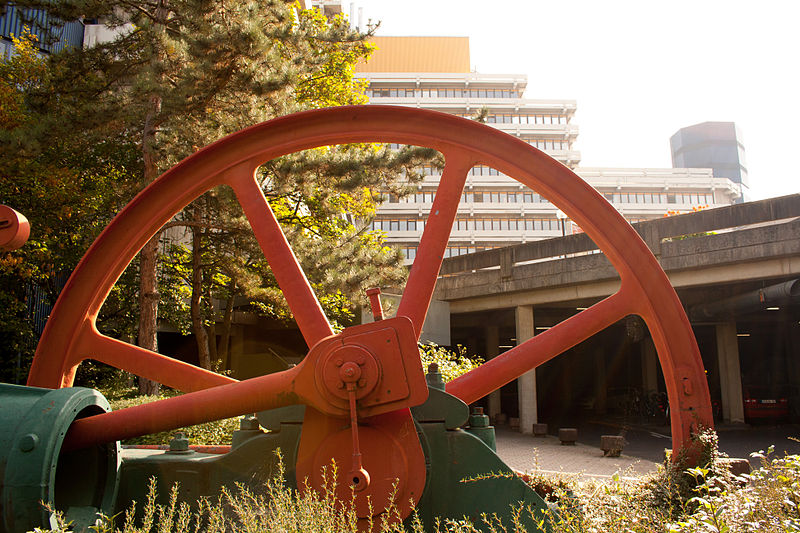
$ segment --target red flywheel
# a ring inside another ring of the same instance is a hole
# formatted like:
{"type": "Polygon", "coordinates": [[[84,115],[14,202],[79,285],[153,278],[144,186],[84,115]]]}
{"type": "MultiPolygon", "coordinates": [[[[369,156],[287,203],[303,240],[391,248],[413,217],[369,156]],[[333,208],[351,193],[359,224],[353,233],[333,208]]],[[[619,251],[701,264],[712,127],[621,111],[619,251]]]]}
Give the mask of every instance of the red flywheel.
{"type": "Polygon", "coordinates": [[[610,204],[569,169],[528,144],[488,126],[454,116],[425,110],[383,106],[358,106],[309,111],[280,118],[239,131],[195,153],[162,175],[127,205],[96,240],[69,279],[51,315],[36,352],[27,384],[53,388],[71,386],[77,365],[87,358],[97,360],[186,392],[181,396],[75,421],[65,444],[75,448],[298,403],[307,404],[297,467],[298,477],[307,476],[315,486],[322,482],[316,472],[333,457],[349,465],[351,442],[359,442],[367,478],[360,478],[356,466],[347,473],[363,489],[358,491],[359,515],[366,516],[365,495],[377,499],[396,478],[400,480],[397,497],[403,517],[411,511],[410,498],[418,502],[425,484],[425,460],[408,407],[422,403],[428,395],[416,344],[430,301],[468,171],[477,164],[490,166],[532,188],[555,204],[584,230],[617,269],[621,279],[620,291],[450,383],[446,390],[470,404],[632,313],[644,318],[655,343],[668,391],[674,449],[685,448],[698,425],[712,426],[710,400],[702,362],[688,319],[664,272],[641,238],[610,204]],[[99,310],[120,275],[144,244],[184,207],[207,190],[223,184],[233,189],[308,345],[313,347],[300,365],[289,370],[240,382],[100,334],[95,325],[99,310]],[[255,178],[258,166],[282,155],[320,146],[364,142],[390,142],[435,148],[446,158],[443,174],[396,317],[334,333],[255,178]],[[358,417],[357,432],[353,433],[349,416],[358,417]]]}

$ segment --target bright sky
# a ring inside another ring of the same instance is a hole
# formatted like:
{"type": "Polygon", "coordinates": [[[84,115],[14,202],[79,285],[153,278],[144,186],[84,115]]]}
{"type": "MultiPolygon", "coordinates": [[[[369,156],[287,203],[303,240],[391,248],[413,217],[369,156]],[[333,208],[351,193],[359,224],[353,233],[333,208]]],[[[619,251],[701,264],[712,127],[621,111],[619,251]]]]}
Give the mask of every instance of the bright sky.
{"type": "MultiPolygon", "coordinates": [[[[800,167],[792,156],[800,151],[800,69],[797,62],[800,51],[800,3],[796,0],[546,0],[354,0],[357,7],[363,8],[363,20],[382,21],[378,35],[469,36],[473,68],[481,73],[515,73],[528,75],[527,98],[576,99],[578,108],[574,121],[581,130],[575,147],[583,154],[581,166],[626,167],[671,167],[669,139],[679,128],[707,121],[735,121],[744,139],[752,200],[800,192],[800,167]]],[[[350,12],[350,0],[342,0],[343,11],[350,12]]]]}

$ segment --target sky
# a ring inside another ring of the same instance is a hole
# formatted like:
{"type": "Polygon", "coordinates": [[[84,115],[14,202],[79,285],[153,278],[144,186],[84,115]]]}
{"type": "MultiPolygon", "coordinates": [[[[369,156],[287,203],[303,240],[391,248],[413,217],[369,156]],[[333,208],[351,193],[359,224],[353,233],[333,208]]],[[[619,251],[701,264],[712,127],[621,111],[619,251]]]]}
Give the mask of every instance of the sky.
{"type": "MultiPolygon", "coordinates": [[[[734,121],[742,132],[752,200],[800,192],[800,167],[792,156],[800,151],[800,1],[680,0],[527,0],[355,0],[355,6],[362,9],[363,20],[381,21],[377,35],[469,36],[472,67],[479,73],[525,74],[528,78],[527,99],[576,99],[578,110],[573,121],[580,129],[575,148],[581,152],[583,167],[671,167],[669,138],[682,127],[708,121],[734,121]]],[[[343,10],[349,14],[351,1],[342,0],[343,10]]]]}

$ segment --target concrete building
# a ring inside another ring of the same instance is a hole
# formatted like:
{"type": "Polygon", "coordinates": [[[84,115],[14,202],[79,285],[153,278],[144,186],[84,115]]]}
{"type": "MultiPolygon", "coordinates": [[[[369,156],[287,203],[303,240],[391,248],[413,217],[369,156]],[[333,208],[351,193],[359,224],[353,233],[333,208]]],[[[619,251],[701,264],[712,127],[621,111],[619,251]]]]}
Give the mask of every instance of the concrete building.
{"type": "MultiPolygon", "coordinates": [[[[702,357],[718,422],[765,424],[800,421],[800,269],[800,194],[642,222],[634,226],[661,265],[686,309],[702,357]]],[[[452,341],[491,359],[527,339],[562,325],[564,321],[616,293],[620,286],[619,273],[586,235],[574,235],[444,260],[434,298],[449,305],[452,341]]],[[[666,422],[664,416],[642,410],[642,398],[663,397],[665,383],[649,329],[641,319],[621,311],[619,321],[536,368],[533,379],[528,374],[480,402],[493,415],[501,413],[524,420],[526,416],[555,427],[572,424],[582,417],[605,419],[610,416],[629,424],[666,422]]],[[[520,422],[520,428],[529,433],[531,428],[520,422]]]]}
{"type": "Polygon", "coordinates": [[[728,178],[740,188],[741,192],[738,202],[749,200],[749,182],[745,159],[745,150],[742,139],[742,134],[733,122],[705,122],[688,127],[682,128],[670,138],[671,151],[673,167],[702,168],[711,168],[715,177],[728,178]]]}
{"type": "MultiPolygon", "coordinates": [[[[526,98],[527,78],[520,74],[487,75],[470,72],[468,37],[377,37],[375,42],[377,49],[371,61],[359,67],[357,77],[365,80],[370,104],[397,105],[429,109],[471,118],[480,112],[488,124],[527,142],[569,167],[607,198],[632,223],[664,218],[665,213],[690,212],[699,208],[729,206],[742,194],[739,185],[727,177],[717,177],[710,168],[637,169],[615,168],[580,168],[580,153],[574,148],[579,130],[573,121],[577,104],[570,100],[539,100],[526,98]]],[[[475,166],[469,174],[444,257],[453,258],[467,254],[581,232],[557,207],[539,194],[492,168],[475,166]]],[[[534,336],[541,324],[534,321],[534,311],[531,305],[517,305],[505,319],[496,309],[487,316],[456,318],[451,313],[453,341],[467,343],[472,351],[488,359],[534,336]],[[497,323],[486,330],[483,342],[475,343],[474,335],[461,336],[456,326],[463,321],[468,330],[479,324],[497,323]],[[507,320],[513,325],[511,335],[505,335],[500,323],[507,320]]],[[[384,231],[388,242],[403,249],[409,264],[414,258],[441,175],[430,167],[415,193],[405,198],[387,197],[378,210],[372,229],[384,231]]],[[[539,418],[537,391],[543,384],[533,369],[502,390],[491,394],[485,402],[491,416],[505,411],[518,419],[520,428],[527,433],[539,418]]],[[[586,398],[607,404],[608,387],[595,383],[597,393],[586,398]]],[[[647,371],[649,389],[658,368],[650,352],[647,371]]],[[[623,330],[640,331],[638,323],[633,322],[623,330]]],[[[591,381],[593,376],[576,368],[576,372],[591,381]]]]}
{"type": "MultiPolygon", "coordinates": [[[[517,74],[481,74],[470,71],[469,42],[468,37],[374,37],[377,49],[369,62],[358,67],[356,76],[365,81],[370,104],[396,105],[430,109],[469,118],[484,114],[487,123],[536,147],[574,170],[607,198],[631,223],[664,216],[667,212],[686,212],[698,207],[717,207],[731,204],[739,194],[739,188],[730,179],[715,177],[710,169],[658,169],[580,168],[580,153],[574,148],[579,129],[573,121],[577,103],[572,100],[543,100],[526,98],[527,76],[517,74]]],[[[544,197],[492,168],[477,165],[470,172],[445,256],[449,257],[581,231],[544,197]]],[[[413,260],[440,178],[437,169],[427,168],[422,182],[418,184],[416,193],[403,198],[387,196],[372,224],[373,229],[384,231],[388,242],[403,249],[409,262],[413,260]]]]}

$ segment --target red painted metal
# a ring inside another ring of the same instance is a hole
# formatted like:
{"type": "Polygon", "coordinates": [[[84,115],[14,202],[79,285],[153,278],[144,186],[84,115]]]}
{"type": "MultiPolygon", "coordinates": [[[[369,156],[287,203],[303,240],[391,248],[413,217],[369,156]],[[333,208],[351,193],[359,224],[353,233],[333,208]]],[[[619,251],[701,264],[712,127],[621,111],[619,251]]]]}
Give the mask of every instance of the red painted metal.
{"type": "Polygon", "coordinates": [[[352,452],[352,436],[348,421],[349,402],[326,384],[325,367],[333,352],[349,344],[367,350],[381,366],[380,378],[372,391],[358,400],[358,414],[366,425],[361,437],[364,463],[372,478],[367,493],[377,495],[386,479],[400,477],[403,485],[398,502],[420,497],[425,477],[425,463],[408,408],[423,401],[427,393],[415,343],[422,328],[467,173],[474,164],[484,164],[512,176],[549,199],[581,227],[602,250],[621,275],[621,290],[610,298],[450,384],[448,390],[470,402],[628,314],[639,314],[646,322],[654,339],[666,380],[672,413],[673,448],[685,447],[696,424],[712,425],[710,402],[701,359],[686,316],[663,271],[638,235],[596,191],[565,167],[531,146],[488,126],[432,111],[394,107],[364,106],[309,111],[265,122],[224,138],[182,161],[141,192],[112,222],[91,247],[68,281],[45,329],[29,375],[28,385],[51,387],[71,386],[77,364],[89,357],[190,392],[184,396],[83,419],[74,424],[69,437],[72,446],[177,427],[300,401],[308,404],[298,469],[318,481],[314,470],[337,453],[341,443],[352,452]],[[311,348],[305,364],[284,373],[239,382],[103,336],[95,328],[96,317],[112,286],[142,246],[181,209],[205,191],[219,185],[231,186],[238,198],[304,336],[311,348]],[[360,142],[390,142],[432,147],[444,154],[446,166],[396,318],[349,329],[335,336],[254,177],[258,166],[279,156],[313,147],[360,142]],[[395,465],[385,459],[384,447],[398,457],[395,465]]]}
{"type": "Polygon", "coordinates": [[[25,216],[13,209],[5,205],[0,205],[0,251],[8,251],[18,249],[27,241],[30,235],[30,226],[28,221],[25,216]]]}
{"type": "MultiPolygon", "coordinates": [[[[384,415],[362,419],[359,428],[360,439],[364,442],[361,451],[363,468],[369,473],[370,479],[368,487],[355,493],[355,503],[358,516],[362,518],[381,515],[387,507],[388,497],[396,483],[394,503],[401,517],[407,517],[413,508],[411,501],[419,502],[426,482],[426,462],[409,409],[405,408],[384,415]]],[[[342,470],[352,462],[352,442],[351,429],[347,421],[324,416],[315,410],[307,408],[303,426],[296,467],[296,477],[299,483],[307,479],[313,487],[321,487],[323,483],[323,467],[329,472],[334,461],[342,470]]],[[[343,501],[350,501],[352,494],[349,480],[336,486],[336,494],[343,501]]]]}
{"type": "Polygon", "coordinates": [[[407,317],[396,317],[384,321],[348,328],[339,335],[329,337],[316,344],[299,365],[288,370],[201,390],[162,400],[76,420],[71,426],[62,446],[65,450],[79,449],[94,444],[123,439],[300,403],[313,407],[327,416],[348,417],[350,407],[347,394],[338,389],[338,379],[329,379],[330,370],[338,360],[347,361],[351,353],[355,359],[365,357],[365,384],[356,395],[359,401],[358,415],[368,417],[423,403],[427,397],[427,388],[417,349],[415,332],[407,317]],[[373,368],[372,361],[379,362],[379,368],[373,368]]]}
{"type": "Polygon", "coordinates": [[[620,291],[585,310],[556,325],[527,341],[486,362],[481,366],[482,372],[470,372],[447,384],[446,391],[468,403],[472,403],[517,378],[523,373],[548,361],[554,357],[613,324],[631,313],[632,297],[626,292],[620,291]]]}
{"type": "Polygon", "coordinates": [[[478,161],[477,155],[465,149],[459,147],[443,150],[445,157],[445,166],[420,242],[415,260],[412,266],[404,293],[398,308],[397,315],[411,317],[419,339],[441,265],[467,174],[478,161]]]}
{"type": "Polygon", "coordinates": [[[381,292],[379,288],[372,288],[365,291],[368,297],[370,302],[370,306],[373,316],[373,320],[377,322],[384,319],[384,313],[380,297],[381,292]]]}
{"type": "Polygon", "coordinates": [[[280,226],[254,177],[258,164],[249,161],[226,172],[226,182],[232,186],[276,279],[284,294],[295,319],[310,349],[323,338],[333,335],[333,331],[327,319],[280,226]]]}

